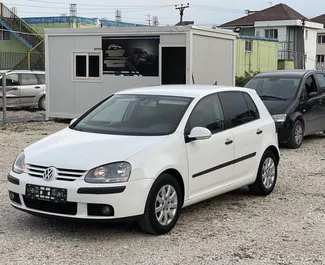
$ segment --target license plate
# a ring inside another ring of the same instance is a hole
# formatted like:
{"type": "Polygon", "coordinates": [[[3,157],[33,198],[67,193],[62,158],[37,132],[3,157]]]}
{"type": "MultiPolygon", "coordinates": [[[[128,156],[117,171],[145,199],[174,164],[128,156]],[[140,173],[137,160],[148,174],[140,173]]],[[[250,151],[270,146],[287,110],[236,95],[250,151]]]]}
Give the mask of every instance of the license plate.
{"type": "Polygon", "coordinates": [[[65,189],[57,188],[42,186],[27,184],[26,187],[26,191],[25,196],[32,199],[37,199],[37,200],[53,202],[61,203],[65,203],[67,199],[67,190],[65,189]]]}

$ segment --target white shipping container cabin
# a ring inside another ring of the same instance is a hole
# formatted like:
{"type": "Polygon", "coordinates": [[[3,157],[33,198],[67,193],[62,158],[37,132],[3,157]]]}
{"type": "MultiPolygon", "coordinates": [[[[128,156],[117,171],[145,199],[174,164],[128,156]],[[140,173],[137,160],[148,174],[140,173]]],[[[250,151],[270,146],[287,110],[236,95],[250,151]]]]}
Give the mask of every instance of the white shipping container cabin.
{"type": "Polygon", "coordinates": [[[113,93],[123,89],[142,86],[152,86],[164,84],[212,84],[216,82],[220,85],[235,85],[235,64],[236,38],[237,34],[231,31],[222,29],[202,29],[192,26],[168,26],[164,27],[140,27],[118,28],[84,28],[80,29],[60,28],[45,29],[46,87],[47,102],[46,119],[56,118],[71,119],[79,116],[95,104],[113,93]]]}

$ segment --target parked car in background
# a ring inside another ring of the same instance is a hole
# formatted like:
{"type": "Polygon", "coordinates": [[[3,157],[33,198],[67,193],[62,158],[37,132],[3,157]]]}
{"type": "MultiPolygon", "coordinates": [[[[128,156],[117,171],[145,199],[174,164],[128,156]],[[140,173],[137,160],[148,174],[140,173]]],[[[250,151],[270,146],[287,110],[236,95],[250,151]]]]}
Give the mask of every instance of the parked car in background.
{"type": "Polygon", "coordinates": [[[77,119],[72,121],[70,126],[27,147],[17,158],[8,177],[9,196],[13,207],[34,214],[81,219],[105,219],[109,220],[133,217],[143,231],[154,234],[163,234],[169,232],[177,222],[181,208],[236,189],[248,185],[253,193],[263,196],[270,195],[276,184],[279,159],[278,139],[274,121],[262,101],[253,89],[210,86],[172,86],[138,88],[121,91],[103,100],[77,119]]]}
{"type": "Polygon", "coordinates": [[[256,75],[248,81],[245,87],[254,89],[263,101],[266,106],[273,117],[276,123],[279,135],[279,139],[280,143],[284,143],[291,148],[298,148],[302,145],[303,137],[312,134],[325,131],[325,73],[313,70],[281,70],[277,71],[261,73],[256,75]]]}
{"type": "MultiPolygon", "coordinates": [[[[9,70],[7,71],[0,71],[0,88],[3,84],[2,80],[4,72],[6,75],[6,82],[7,90],[6,88],[7,107],[37,107],[41,110],[45,110],[46,106],[45,89],[45,71],[17,70],[9,70]]],[[[2,99],[2,89],[0,89],[0,96],[2,99]]],[[[2,107],[2,100],[0,100],[0,107],[2,107]]]]}

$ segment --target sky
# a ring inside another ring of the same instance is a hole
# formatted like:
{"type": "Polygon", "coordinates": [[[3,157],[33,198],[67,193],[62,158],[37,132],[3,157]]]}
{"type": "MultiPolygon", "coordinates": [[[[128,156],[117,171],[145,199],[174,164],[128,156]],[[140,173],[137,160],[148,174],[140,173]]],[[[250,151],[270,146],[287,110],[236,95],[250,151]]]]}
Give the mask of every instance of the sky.
{"type": "Polygon", "coordinates": [[[245,15],[245,10],[261,10],[280,3],[286,4],[307,17],[311,18],[325,13],[325,0],[290,0],[274,1],[254,0],[194,0],[190,1],[178,0],[119,0],[115,1],[99,0],[94,1],[84,0],[76,0],[72,1],[66,0],[3,0],[2,2],[9,8],[16,7],[18,16],[23,17],[34,17],[57,16],[63,13],[69,14],[69,4],[77,4],[77,16],[87,17],[106,18],[110,20],[115,20],[115,10],[120,9],[122,16],[122,21],[134,23],[148,24],[149,16],[152,21],[153,16],[157,16],[160,25],[171,25],[176,24],[179,20],[179,11],[175,9],[175,5],[184,4],[189,3],[190,6],[184,12],[184,20],[190,20],[195,21],[195,24],[204,26],[217,25],[236,19],[245,15]]]}

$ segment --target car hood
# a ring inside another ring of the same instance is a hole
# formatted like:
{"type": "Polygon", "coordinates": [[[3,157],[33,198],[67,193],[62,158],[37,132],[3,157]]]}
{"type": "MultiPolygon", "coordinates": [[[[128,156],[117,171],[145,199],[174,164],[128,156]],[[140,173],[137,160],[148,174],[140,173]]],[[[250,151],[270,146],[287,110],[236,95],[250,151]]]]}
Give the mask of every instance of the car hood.
{"type": "Polygon", "coordinates": [[[263,100],[263,102],[270,113],[272,115],[278,114],[282,114],[285,109],[289,106],[290,102],[289,100],[283,101],[285,100],[263,100]]]}
{"type": "Polygon", "coordinates": [[[124,161],[147,148],[154,145],[168,137],[169,136],[132,136],[110,135],[81,132],[67,128],[61,131],[47,137],[31,145],[24,150],[25,151],[26,163],[41,166],[53,166],[66,169],[73,169],[88,170],[101,165],[113,162],[124,161]]]}

